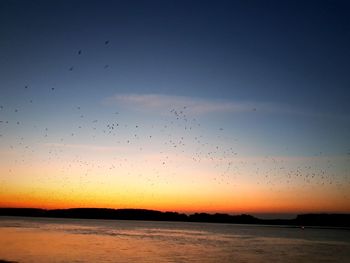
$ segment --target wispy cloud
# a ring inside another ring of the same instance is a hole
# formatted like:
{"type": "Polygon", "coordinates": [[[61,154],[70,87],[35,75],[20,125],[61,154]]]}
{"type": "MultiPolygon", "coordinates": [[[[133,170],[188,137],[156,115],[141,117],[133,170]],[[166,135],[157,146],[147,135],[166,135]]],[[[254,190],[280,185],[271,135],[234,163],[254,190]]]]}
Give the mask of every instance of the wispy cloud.
{"type": "Polygon", "coordinates": [[[137,94],[132,93],[128,94],[116,94],[105,99],[104,102],[109,105],[117,105],[121,107],[142,111],[154,111],[162,113],[166,113],[173,109],[186,109],[186,113],[197,115],[213,113],[242,113],[255,112],[271,114],[300,115],[299,116],[337,119],[342,120],[348,120],[350,116],[323,112],[316,112],[309,110],[273,102],[247,101],[236,101],[221,99],[216,99],[182,96],[158,94],[137,94]]]}
{"type": "Polygon", "coordinates": [[[119,146],[121,147],[118,147],[104,146],[85,144],[73,144],[55,143],[45,143],[45,146],[48,147],[53,147],[71,149],[76,149],[88,151],[106,152],[115,151],[119,151],[124,150],[127,148],[119,146]]]}
{"type": "Polygon", "coordinates": [[[250,112],[262,107],[266,108],[266,105],[264,105],[252,102],[235,102],[223,100],[214,100],[182,96],[174,96],[158,94],[117,94],[106,99],[106,104],[116,104],[123,107],[132,108],[138,110],[146,110],[167,111],[173,109],[186,109],[186,113],[200,114],[234,112],[250,112]]]}

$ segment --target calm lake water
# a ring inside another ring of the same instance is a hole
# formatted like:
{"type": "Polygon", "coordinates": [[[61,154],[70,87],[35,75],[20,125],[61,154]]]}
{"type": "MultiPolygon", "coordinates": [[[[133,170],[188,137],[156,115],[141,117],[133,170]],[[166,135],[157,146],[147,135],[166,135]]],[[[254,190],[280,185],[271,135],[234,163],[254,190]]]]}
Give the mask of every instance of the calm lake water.
{"type": "Polygon", "coordinates": [[[19,262],[179,262],[296,262],[350,262],[350,230],[332,229],[303,229],[277,226],[239,225],[198,223],[98,220],[58,219],[10,217],[0,217],[0,260],[9,260],[19,262]]]}

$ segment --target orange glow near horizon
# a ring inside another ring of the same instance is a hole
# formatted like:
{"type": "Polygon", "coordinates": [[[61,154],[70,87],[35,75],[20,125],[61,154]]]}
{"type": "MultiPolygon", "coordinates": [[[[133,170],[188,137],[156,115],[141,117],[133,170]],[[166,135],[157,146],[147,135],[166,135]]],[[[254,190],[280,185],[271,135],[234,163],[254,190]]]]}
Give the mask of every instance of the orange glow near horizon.
{"type": "Polygon", "coordinates": [[[150,187],[144,184],[130,183],[122,180],[111,184],[106,183],[98,185],[93,183],[85,183],[80,187],[76,185],[72,186],[67,185],[58,187],[57,182],[46,182],[42,184],[37,183],[29,187],[22,181],[22,185],[17,182],[7,185],[0,193],[0,207],[18,207],[52,209],[83,207],[110,208],[131,208],[150,209],[164,211],[173,211],[189,213],[197,212],[222,213],[292,213],[315,212],[350,212],[350,206],[342,200],[342,194],[329,187],[322,189],[315,189],[311,186],[296,190],[283,185],[276,188],[271,188],[265,185],[255,185],[248,182],[239,185],[229,184],[224,185],[214,184],[209,181],[203,180],[203,174],[200,182],[196,181],[192,184],[177,179],[168,184],[161,184],[150,187]],[[326,196],[323,191],[330,193],[326,196]],[[114,186],[120,184],[120,188],[114,186]]]}
{"type": "MultiPolygon", "coordinates": [[[[93,143],[59,143],[53,140],[46,142],[32,143],[32,152],[21,145],[16,148],[11,146],[6,150],[0,150],[0,207],[32,207],[48,209],[82,207],[111,208],[135,208],[182,212],[237,213],[291,213],[314,212],[350,212],[348,170],[349,156],[299,156],[287,155],[265,156],[261,154],[253,142],[247,141],[234,147],[228,144],[235,141],[231,134],[220,137],[207,132],[207,143],[203,144],[199,139],[202,133],[191,131],[195,134],[184,135],[175,126],[171,135],[164,131],[164,126],[154,131],[152,125],[144,124],[146,128],[142,135],[134,134],[131,142],[127,139],[120,141],[101,141],[93,143]],[[249,150],[251,154],[241,155],[236,154],[240,148],[243,152],[249,150]],[[163,133],[155,138],[147,134],[158,133],[163,133]],[[180,141],[176,146],[173,141],[180,141]]],[[[126,130],[119,137],[130,136],[130,131],[126,130]]]]}

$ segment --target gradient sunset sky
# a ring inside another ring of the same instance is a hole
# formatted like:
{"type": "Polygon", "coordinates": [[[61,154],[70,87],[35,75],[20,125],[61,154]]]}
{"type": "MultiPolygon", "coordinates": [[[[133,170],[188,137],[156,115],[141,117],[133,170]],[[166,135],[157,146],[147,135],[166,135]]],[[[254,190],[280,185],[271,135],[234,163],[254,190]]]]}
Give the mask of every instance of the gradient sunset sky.
{"type": "Polygon", "coordinates": [[[198,211],[240,213],[350,212],[350,1],[253,1],[13,1],[1,0],[0,5],[0,207],[29,207],[52,208],[85,207],[140,208],[186,212],[198,211]]]}

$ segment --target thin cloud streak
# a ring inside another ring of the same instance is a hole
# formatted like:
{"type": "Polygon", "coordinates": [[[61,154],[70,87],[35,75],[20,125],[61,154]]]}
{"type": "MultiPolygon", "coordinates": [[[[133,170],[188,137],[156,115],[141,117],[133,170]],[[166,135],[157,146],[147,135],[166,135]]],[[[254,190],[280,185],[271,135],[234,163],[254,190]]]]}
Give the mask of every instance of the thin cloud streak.
{"type": "Polygon", "coordinates": [[[249,112],[254,111],[257,107],[262,108],[262,104],[247,102],[236,102],[220,100],[211,100],[200,98],[181,96],[174,96],[159,94],[117,94],[106,99],[105,102],[109,105],[117,105],[128,108],[132,108],[136,110],[142,110],[156,111],[163,110],[167,111],[173,109],[186,109],[186,113],[191,113],[197,115],[213,113],[222,113],[249,112]]]}
{"type": "Polygon", "coordinates": [[[103,146],[84,144],[71,144],[53,143],[45,143],[45,146],[48,147],[56,147],[61,148],[76,149],[92,151],[104,152],[117,151],[123,151],[127,149],[124,147],[115,147],[103,146]]]}
{"type": "Polygon", "coordinates": [[[167,114],[172,109],[178,110],[185,109],[187,114],[198,115],[225,113],[244,113],[255,112],[267,114],[278,114],[297,115],[306,117],[327,118],[343,120],[348,118],[348,116],[340,116],[325,112],[313,112],[306,109],[295,108],[291,106],[276,103],[268,102],[245,101],[241,102],[236,101],[213,99],[207,99],[195,97],[182,96],[158,94],[142,94],[130,93],[128,94],[116,94],[107,98],[103,102],[107,105],[116,105],[125,108],[140,111],[146,111],[159,112],[162,114],[167,114]]]}

